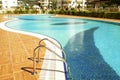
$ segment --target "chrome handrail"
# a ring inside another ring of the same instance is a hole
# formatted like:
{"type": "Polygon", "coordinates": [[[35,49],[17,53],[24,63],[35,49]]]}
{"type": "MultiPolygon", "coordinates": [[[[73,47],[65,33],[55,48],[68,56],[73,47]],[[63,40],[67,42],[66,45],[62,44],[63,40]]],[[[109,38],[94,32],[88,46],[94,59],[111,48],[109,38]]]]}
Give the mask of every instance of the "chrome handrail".
{"type": "Polygon", "coordinates": [[[44,47],[45,48],[56,55],[57,56],[65,63],[67,72],[68,72],[68,65],[65,59],[64,59],[54,51],[44,45],[40,45],[38,46],[34,49],[33,60],[33,75],[36,74],[36,50],[40,48],[40,47],[44,47]]]}
{"type": "MultiPolygon", "coordinates": [[[[65,61],[66,59],[66,54],[64,50],[59,46],[56,44],[51,40],[47,38],[45,38],[39,41],[39,45],[40,45],[42,41],[46,40],[53,44],[54,45],[63,52],[65,61]]],[[[39,57],[38,56],[38,58],[39,58],[39,57]]]]}
{"type": "Polygon", "coordinates": [[[72,80],[71,71],[70,73],[70,68],[68,66],[66,58],[66,54],[64,50],[59,46],[56,44],[51,40],[47,38],[42,39],[40,40],[38,46],[34,49],[33,60],[34,58],[33,63],[33,75],[36,74],[36,51],[38,48],[38,62],[40,62],[40,58],[39,53],[40,48],[43,47],[55,54],[57,56],[65,63],[66,71],[68,74],[69,75],[67,75],[70,80],[72,80]],[[43,41],[46,40],[53,44],[54,45],[59,49],[61,50],[64,55],[64,58],[59,55],[54,51],[44,45],[41,45],[42,40],[43,41]]]}

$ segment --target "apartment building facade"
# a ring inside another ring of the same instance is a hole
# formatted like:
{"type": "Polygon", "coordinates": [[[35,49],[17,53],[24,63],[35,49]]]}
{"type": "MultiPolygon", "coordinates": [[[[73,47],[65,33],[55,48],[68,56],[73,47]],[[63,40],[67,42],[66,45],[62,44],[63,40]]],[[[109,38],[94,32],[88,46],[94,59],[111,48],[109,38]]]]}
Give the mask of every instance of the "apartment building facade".
{"type": "Polygon", "coordinates": [[[17,0],[2,0],[2,8],[4,9],[8,9],[13,8],[18,6],[17,0]]]}
{"type": "Polygon", "coordinates": [[[14,8],[20,6],[25,6],[27,4],[31,6],[36,5],[43,7],[49,8],[53,8],[51,7],[56,6],[56,8],[72,7],[74,8],[78,6],[78,5],[84,8],[85,6],[86,8],[87,3],[86,5],[87,0],[26,0],[26,2],[22,0],[0,0],[1,2],[1,8],[6,9],[14,8]]]}
{"type": "Polygon", "coordinates": [[[80,6],[78,7],[85,8],[87,5],[87,0],[68,0],[69,4],[70,7],[74,8],[80,6]]]}

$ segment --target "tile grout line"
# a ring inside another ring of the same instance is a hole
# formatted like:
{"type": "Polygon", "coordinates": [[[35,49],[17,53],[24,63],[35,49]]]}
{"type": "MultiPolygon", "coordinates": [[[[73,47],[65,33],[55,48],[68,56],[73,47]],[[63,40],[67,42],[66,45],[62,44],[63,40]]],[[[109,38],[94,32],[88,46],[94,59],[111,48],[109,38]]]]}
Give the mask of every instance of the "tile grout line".
{"type": "Polygon", "coordinates": [[[17,36],[20,41],[19,41],[21,44],[23,48],[23,49],[28,56],[29,57],[30,57],[29,53],[24,44],[23,40],[22,40],[20,35],[18,33],[17,36]]]}
{"type": "Polygon", "coordinates": [[[12,61],[12,54],[13,56],[11,49],[10,44],[11,46],[10,41],[9,32],[5,32],[7,33],[7,37],[9,46],[10,55],[10,59],[12,67],[12,72],[14,80],[15,80],[14,71],[13,66],[14,68],[12,61]]]}

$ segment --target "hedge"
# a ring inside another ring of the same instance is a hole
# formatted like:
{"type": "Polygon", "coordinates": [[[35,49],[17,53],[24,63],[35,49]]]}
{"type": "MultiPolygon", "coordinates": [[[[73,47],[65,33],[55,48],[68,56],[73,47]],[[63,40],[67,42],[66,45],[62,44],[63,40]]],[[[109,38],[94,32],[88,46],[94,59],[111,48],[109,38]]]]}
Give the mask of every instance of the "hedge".
{"type": "Polygon", "coordinates": [[[105,18],[118,19],[120,19],[120,12],[101,12],[97,11],[99,12],[93,11],[82,11],[78,10],[80,11],[74,10],[60,10],[54,11],[56,10],[52,10],[48,12],[51,14],[62,14],[69,15],[82,16],[92,17],[105,18]]]}

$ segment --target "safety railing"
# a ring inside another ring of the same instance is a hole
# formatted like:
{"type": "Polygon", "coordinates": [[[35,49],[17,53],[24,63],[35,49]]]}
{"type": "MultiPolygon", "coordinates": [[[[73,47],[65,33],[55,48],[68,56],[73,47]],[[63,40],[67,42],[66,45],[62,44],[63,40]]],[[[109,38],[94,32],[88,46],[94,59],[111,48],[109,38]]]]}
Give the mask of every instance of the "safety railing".
{"type": "MultiPolygon", "coordinates": [[[[41,42],[46,40],[47,41],[48,41],[54,45],[60,50],[62,51],[64,55],[64,59],[66,60],[66,54],[64,50],[58,45],[56,44],[51,40],[47,38],[45,38],[39,41],[39,46],[41,43],[41,42]]],[[[39,57],[38,56],[38,58],[39,58],[39,57]]]]}
{"type": "Polygon", "coordinates": [[[34,49],[33,60],[33,75],[37,73],[36,70],[36,51],[38,48],[38,62],[40,62],[40,58],[39,53],[40,48],[43,47],[47,49],[49,51],[54,54],[62,60],[65,64],[66,69],[67,77],[69,80],[72,80],[70,69],[68,66],[66,59],[66,54],[63,49],[56,44],[51,40],[47,38],[45,38],[39,41],[39,45],[34,49]],[[59,55],[57,53],[46,46],[41,44],[42,40],[43,41],[46,40],[53,44],[54,45],[59,49],[61,50],[61,51],[64,55],[64,57],[62,57],[59,55]]]}

